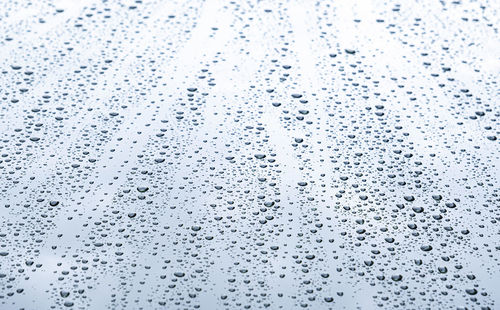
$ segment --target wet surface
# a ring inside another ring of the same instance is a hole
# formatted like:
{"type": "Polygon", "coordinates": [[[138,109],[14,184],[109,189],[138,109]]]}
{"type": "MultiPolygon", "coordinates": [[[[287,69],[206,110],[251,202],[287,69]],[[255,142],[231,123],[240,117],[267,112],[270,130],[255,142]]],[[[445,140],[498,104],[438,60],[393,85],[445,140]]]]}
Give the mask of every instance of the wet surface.
{"type": "Polygon", "coordinates": [[[0,309],[7,309],[409,309],[497,309],[500,301],[499,182],[499,5],[496,1],[386,2],[378,1],[347,1],[68,1],[4,2],[1,14],[0,142],[0,309]]]}

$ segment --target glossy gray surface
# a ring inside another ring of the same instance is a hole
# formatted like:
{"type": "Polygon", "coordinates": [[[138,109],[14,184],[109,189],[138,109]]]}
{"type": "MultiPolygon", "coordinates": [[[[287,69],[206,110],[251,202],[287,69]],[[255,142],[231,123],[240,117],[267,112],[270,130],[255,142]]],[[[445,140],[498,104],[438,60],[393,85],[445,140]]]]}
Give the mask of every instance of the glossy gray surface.
{"type": "Polygon", "coordinates": [[[497,309],[500,302],[499,179],[499,89],[500,57],[498,1],[422,1],[416,2],[348,1],[44,1],[3,1],[0,16],[0,130],[0,201],[0,309],[416,309],[497,309]]]}

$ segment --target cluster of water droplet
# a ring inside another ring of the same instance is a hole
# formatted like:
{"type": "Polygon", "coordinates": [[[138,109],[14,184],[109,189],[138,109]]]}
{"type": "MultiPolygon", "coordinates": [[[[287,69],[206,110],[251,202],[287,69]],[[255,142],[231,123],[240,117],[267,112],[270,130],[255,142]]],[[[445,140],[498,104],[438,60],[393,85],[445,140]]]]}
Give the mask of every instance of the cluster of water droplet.
{"type": "Polygon", "coordinates": [[[348,2],[176,1],[135,1],[123,2],[7,2],[2,19],[0,103],[0,165],[2,200],[0,207],[0,309],[26,309],[242,309],[375,309],[494,309],[500,298],[496,285],[499,274],[498,127],[499,123],[497,43],[492,40],[498,33],[495,3],[467,1],[410,3],[375,1],[348,2]]]}

